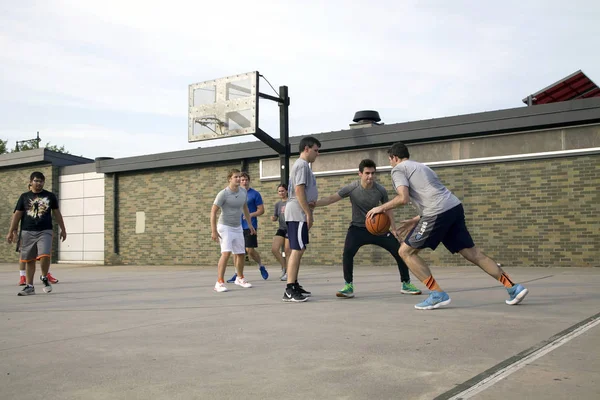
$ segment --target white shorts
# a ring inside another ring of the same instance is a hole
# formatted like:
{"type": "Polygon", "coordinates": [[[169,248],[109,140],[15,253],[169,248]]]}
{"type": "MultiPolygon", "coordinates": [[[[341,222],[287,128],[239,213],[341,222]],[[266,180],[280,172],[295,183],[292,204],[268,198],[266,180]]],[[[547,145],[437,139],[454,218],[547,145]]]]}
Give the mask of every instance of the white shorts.
{"type": "Polygon", "coordinates": [[[241,225],[237,227],[233,227],[225,225],[219,224],[217,226],[217,231],[221,237],[220,241],[221,249],[222,253],[226,252],[230,252],[234,254],[245,254],[245,243],[243,231],[241,225]]]}

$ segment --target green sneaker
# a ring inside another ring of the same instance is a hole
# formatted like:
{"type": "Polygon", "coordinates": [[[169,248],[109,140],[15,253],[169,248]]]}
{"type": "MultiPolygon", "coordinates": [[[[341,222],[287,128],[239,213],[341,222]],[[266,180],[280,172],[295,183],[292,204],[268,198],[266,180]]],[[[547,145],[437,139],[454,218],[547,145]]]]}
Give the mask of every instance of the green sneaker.
{"type": "Polygon", "coordinates": [[[354,290],[353,283],[345,283],[345,284],[344,288],[336,293],[337,298],[338,297],[345,298],[350,298],[354,297],[353,288],[354,290]]]}
{"type": "Polygon", "coordinates": [[[409,282],[402,282],[402,287],[400,292],[403,294],[418,295],[422,293],[418,288],[409,282]]]}

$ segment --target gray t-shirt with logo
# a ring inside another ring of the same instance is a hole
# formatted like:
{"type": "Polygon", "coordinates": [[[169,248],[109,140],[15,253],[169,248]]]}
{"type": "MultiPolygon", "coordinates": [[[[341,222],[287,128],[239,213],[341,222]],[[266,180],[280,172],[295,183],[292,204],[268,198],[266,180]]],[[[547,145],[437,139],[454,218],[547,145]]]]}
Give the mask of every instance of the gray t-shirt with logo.
{"type": "Polygon", "coordinates": [[[243,213],[243,207],[246,203],[247,199],[247,192],[244,188],[239,187],[237,192],[233,192],[229,187],[227,187],[219,192],[216,197],[213,204],[221,208],[221,213],[218,220],[218,224],[234,227],[241,227],[240,213],[243,213]]]}
{"type": "Polygon", "coordinates": [[[343,187],[338,191],[338,195],[343,198],[350,197],[350,201],[352,205],[352,218],[351,225],[359,227],[365,227],[366,213],[373,208],[388,201],[389,199],[386,189],[381,185],[375,182],[371,188],[363,188],[359,179],[343,187]]]}
{"type": "Polygon", "coordinates": [[[306,202],[315,202],[318,198],[318,192],[315,177],[309,165],[309,163],[301,158],[295,161],[290,172],[288,200],[285,211],[285,221],[306,221],[306,216],[300,205],[296,196],[295,189],[296,185],[305,185],[306,202]]]}
{"type": "Polygon", "coordinates": [[[432,216],[440,214],[460,204],[460,200],[449,190],[443,185],[434,171],[424,164],[409,159],[398,164],[392,169],[391,174],[393,185],[395,190],[400,186],[407,186],[409,191],[409,195],[412,202],[418,210],[421,216],[432,216]]]}

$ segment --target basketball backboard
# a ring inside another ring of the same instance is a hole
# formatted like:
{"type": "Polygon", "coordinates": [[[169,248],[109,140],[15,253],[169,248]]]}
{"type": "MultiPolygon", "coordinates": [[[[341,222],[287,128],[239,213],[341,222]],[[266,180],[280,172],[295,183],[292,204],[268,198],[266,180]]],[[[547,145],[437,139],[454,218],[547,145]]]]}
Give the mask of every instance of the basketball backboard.
{"type": "Polygon", "coordinates": [[[258,71],[246,73],[189,85],[188,139],[191,142],[250,134],[256,133],[257,127],[258,105],[258,71]]]}

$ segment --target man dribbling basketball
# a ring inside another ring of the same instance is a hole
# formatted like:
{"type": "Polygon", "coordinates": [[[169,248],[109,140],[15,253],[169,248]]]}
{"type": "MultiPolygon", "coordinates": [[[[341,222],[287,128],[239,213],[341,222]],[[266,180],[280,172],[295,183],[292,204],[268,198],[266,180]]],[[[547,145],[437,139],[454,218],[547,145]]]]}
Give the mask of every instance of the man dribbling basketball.
{"type": "Polygon", "coordinates": [[[366,213],[377,205],[385,203],[389,200],[386,189],[381,185],[375,182],[376,166],[375,162],[369,159],[363,159],[359,165],[359,174],[360,180],[355,181],[343,187],[335,194],[317,201],[314,207],[320,207],[332,204],[346,197],[350,198],[352,209],[352,220],[348,229],[343,250],[343,271],[345,283],[344,287],[336,293],[336,297],[347,298],[354,298],[353,271],[353,266],[354,257],[361,247],[368,244],[376,245],[385,249],[394,257],[397,263],[402,285],[400,292],[404,294],[421,294],[420,290],[410,283],[410,276],[407,266],[398,254],[400,244],[395,235],[395,228],[392,211],[386,212],[392,224],[392,233],[388,232],[381,235],[375,235],[369,232],[366,227],[366,213]]]}
{"type": "Polygon", "coordinates": [[[496,279],[506,287],[509,297],[505,304],[514,305],[520,303],[528,293],[527,288],[513,282],[497,263],[476,247],[466,227],[464,211],[461,201],[441,183],[436,173],[424,164],[410,160],[408,148],[403,143],[397,142],[387,151],[392,169],[392,182],[398,196],[380,206],[374,208],[367,213],[367,218],[375,214],[389,211],[410,201],[418,208],[419,215],[412,219],[403,222],[398,234],[408,233],[400,249],[400,255],[415,276],[430,289],[430,296],[424,301],[414,307],[423,310],[435,309],[449,304],[451,300],[447,293],[440,288],[426,263],[418,254],[424,248],[435,250],[441,242],[452,253],[458,253],[496,279]]]}

